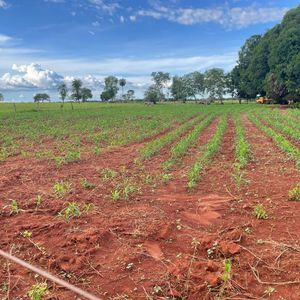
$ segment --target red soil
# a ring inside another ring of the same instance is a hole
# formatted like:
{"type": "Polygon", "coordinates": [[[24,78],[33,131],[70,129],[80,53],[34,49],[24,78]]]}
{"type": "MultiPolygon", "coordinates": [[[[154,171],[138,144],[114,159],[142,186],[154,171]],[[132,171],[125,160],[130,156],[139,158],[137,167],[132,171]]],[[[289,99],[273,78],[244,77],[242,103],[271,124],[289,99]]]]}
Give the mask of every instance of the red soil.
{"type": "MultiPolygon", "coordinates": [[[[222,143],[220,151],[210,166],[205,171],[197,188],[191,192],[186,190],[187,179],[186,174],[197,155],[201,155],[202,146],[213,136],[218,120],[214,120],[202,133],[196,145],[190,149],[181,162],[170,171],[172,178],[168,183],[143,184],[146,175],[155,176],[163,171],[161,164],[168,158],[170,146],[165,147],[159,155],[141,165],[135,164],[134,161],[145,141],[116,149],[101,155],[84,158],[79,162],[57,168],[51,163],[30,158],[12,157],[1,165],[0,190],[2,208],[9,203],[8,199],[17,199],[22,211],[16,215],[9,215],[9,208],[5,208],[1,215],[0,248],[13,254],[105,299],[144,299],[148,296],[164,299],[168,297],[195,299],[212,299],[221,294],[227,299],[257,299],[267,294],[266,290],[271,286],[275,288],[274,293],[269,289],[271,299],[300,299],[300,284],[290,282],[300,280],[300,248],[299,244],[300,216],[299,203],[287,201],[288,190],[300,182],[299,172],[288,158],[245,117],[243,122],[247,130],[247,137],[252,149],[252,158],[245,171],[246,184],[238,191],[232,177],[234,157],[234,126],[231,120],[222,143]],[[68,222],[56,216],[68,200],[80,203],[94,203],[96,210],[68,222]],[[115,185],[129,177],[142,187],[129,202],[123,199],[117,202],[111,202],[110,194],[115,185]],[[55,197],[52,190],[53,184],[59,180],[67,180],[72,183],[72,189],[63,200],[55,197]],[[268,220],[257,220],[253,215],[253,207],[258,203],[263,203],[269,215],[268,220]],[[225,257],[232,260],[231,280],[225,285],[222,280],[225,257]],[[106,182],[98,175],[105,167],[119,171],[118,176],[106,182]],[[95,189],[87,190],[79,184],[83,176],[96,185],[95,189]],[[43,204],[36,210],[35,200],[38,194],[43,194],[43,204]],[[31,239],[25,238],[20,234],[26,230],[32,232],[31,239]]],[[[8,273],[6,260],[0,259],[0,296],[5,298],[7,294],[5,287],[10,276],[10,299],[22,299],[33,283],[43,281],[26,270],[11,263],[8,273]]],[[[73,294],[49,282],[50,292],[49,299],[76,299],[73,294]]]]}

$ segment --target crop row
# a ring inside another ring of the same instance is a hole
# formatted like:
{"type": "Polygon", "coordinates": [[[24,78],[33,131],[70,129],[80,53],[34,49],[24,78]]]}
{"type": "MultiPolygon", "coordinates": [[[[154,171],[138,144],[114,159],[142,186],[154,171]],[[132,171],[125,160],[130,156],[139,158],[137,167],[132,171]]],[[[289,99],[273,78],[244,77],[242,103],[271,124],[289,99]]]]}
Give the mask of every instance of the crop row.
{"type": "Polygon", "coordinates": [[[243,181],[243,177],[244,173],[242,169],[247,165],[249,159],[250,153],[250,148],[248,143],[246,139],[245,132],[244,128],[241,122],[240,115],[235,114],[233,118],[234,119],[235,131],[235,157],[234,172],[233,177],[239,189],[243,181]]]}
{"type": "Polygon", "coordinates": [[[299,123],[292,119],[291,118],[282,116],[279,112],[270,112],[266,113],[260,114],[259,119],[265,121],[272,127],[295,140],[300,141],[300,127],[299,123]]]}
{"type": "Polygon", "coordinates": [[[171,157],[163,163],[164,169],[168,169],[177,163],[180,158],[184,156],[189,148],[197,141],[198,137],[203,130],[212,122],[216,115],[216,114],[212,113],[193,129],[190,133],[185,136],[176,144],[172,147],[170,151],[171,153],[171,157]]]}
{"type": "Polygon", "coordinates": [[[194,188],[200,180],[202,171],[209,163],[214,156],[219,150],[222,139],[227,127],[227,116],[225,113],[222,117],[222,118],[218,124],[215,134],[205,146],[205,150],[196,162],[192,167],[188,174],[188,188],[194,188]]]}
{"type": "Polygon", "coordinates": [[[141,149],[140,154],[140,159],[143,160],[148,159],[152,157],[158,153],[163,147],[170,144],[171,143],[182,134],[191,128],[197,123],[198,123],[200,119],[204,119],[202,118],[208,114],[202,114],[201,116],[191,120],[191,121],[185,123],[176,129],[163,136],[152,141],[148,143],[141,149]]]}
{"type": "Polygon", "coordinates": [[[291,159],[295,161],[297,167],[300,168],[300,150],[289,142],[286,138],[269,127],[268,127],[261,123],[261,122],[255,115],[251,114],[247,115],[251,121],[261,130],[268,136],[272,138],[272,139],[280,149],[287,153],[291,159]]]}

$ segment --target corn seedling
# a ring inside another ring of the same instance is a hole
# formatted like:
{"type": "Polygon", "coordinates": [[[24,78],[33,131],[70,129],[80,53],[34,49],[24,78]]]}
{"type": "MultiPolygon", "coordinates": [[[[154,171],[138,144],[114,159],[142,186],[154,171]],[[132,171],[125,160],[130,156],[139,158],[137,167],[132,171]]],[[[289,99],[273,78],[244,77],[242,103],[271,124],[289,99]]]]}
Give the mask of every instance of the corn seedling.
{"type": "Polygon", "coordinates": [[[119,189],[115,189],[111,191],[111,197],[113,201],[118,201],[120,199],[121,195],[121,191],[119,189]]]}
{"type": "Polygon", "coordinates": [[[58,182],[56,182],[53,187],[54,192],[57,197],[60,198],[64,197],[69,191],[70,193],[71,187],[71,183],[62,181],[58,182]]]}
{"type": "Polygon", "coordinates": [[[104,180],[108,180],[116,177],[118,174],[117,172],[111,169],[107,168],[103,170],[102,169],[101,175],[102,173],[102,177],[104,180]]]}
{"type": "Polygon", "coordinates": [[[289,189],[288,196],[290,201],[300,201],[300,184],[298,185],[292,189],[290,191],[289,189]]]}
{"type": "Polygon", "coordinates": [[[36,205],[37,207],[41,205],[43,203],[43,199],[41,195],[38,195],[36,199],[36,205]]]}
{"type": "Polygon", "coordinates": [[[72,218],[76,218],[81,216],[81,211],[80,207],[77,203],[73,202],[68,202],[66,207],[62,210],[60,211],[59,216],[65,218],[63,219],[70,220],[72,218]]]}
{"type": "Polygon", "coordinates": [[[263,205],[261,204],[257,204],[254,208],[254,214],[257,219],[267,219],[268,217],[267,213],[263,205]]]}
{"type": "Polygon", "coordinates": [[[44,298],[48,293],[49,292],[47,283],[39,283],[34,285],[33,285],[30,290],[29,289],[28,295],[31,300],[43,300],[44,298]]]}
{"type": "Polygon", "coordinates": [[[96,186],[88,181],[86,178],[82,178],[80,181],[82,187],[86,189],[94,189],[96,186]]]}
{"type": "Polygon", "coordinates": [[[222,118],[218,125],[216,132],[209,142],[205,145],[205,149],[201,156],[200,157],[192,167],[188,174],[188,182],[187,187],[190,189],[195,188],[201,177],[202,170],[208,165],[210,161],[215,155],[218,152],[222,139],[227,127],[227,117],[226,115],[222,117],[222,118]]]}
{"type": "Polygon", "coordinates": [[[11,204],[4,206],[4,209],[9,208],[10,210],[10,215],[15,215],[19,213],[20,211],[17,200],[11,200],[11,204]]]}

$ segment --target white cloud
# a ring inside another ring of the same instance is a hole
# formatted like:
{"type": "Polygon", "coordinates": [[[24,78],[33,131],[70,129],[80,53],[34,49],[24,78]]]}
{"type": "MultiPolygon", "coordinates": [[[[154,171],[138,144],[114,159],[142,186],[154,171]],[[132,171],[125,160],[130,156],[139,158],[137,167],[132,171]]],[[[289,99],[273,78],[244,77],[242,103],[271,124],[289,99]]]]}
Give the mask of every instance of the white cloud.
{"type": "Polygon", "coordinates": [[[125,22],[125,20],[124,16],[120,16],[120,22],[123,23],[125,22]]]}
{"type": "Polygon", "coordinates": [[[282,19],[284,15],[288,10],[288,8],[268,7],[258,7],[254,5],[246,7],[237,7],[229,8],[228,6],[212,8],[173,8],[155,5],[152,9],[146,10],[139,10],[136,14],[136,16],[147,17],[151,17],[155,19],[164,19],[184,25],[192,25],[211,22],[219,24],[225,27],[246,27],[253,24],[274,22],[282,19]]]}
{"type": "Polygon", "coordinates": [[[8,6],[7,2],[4,0],[0,0],[0,8],[7,8],[8,6]]]}
{"type": "Polygon", "coordinates": [[[0,34],[0,45],[6,44],[8,42],[12,41],[12,38],[6,35],[0,34]]]}
{"type": "Polygon", "coordinates": [[[102,0],[88,0],[88,2],[96,8],[100,10],[102,10],[107,13],[111,15],[113,15],[113,14],[117,9],[121,8],[119,4],[117,2],[102,0]]]}
{"type": "Polygon", "coordinates": [[[0,86],[5,89],[37,88],[42,89],[55,88],[63,79],[63,77],[59,75],[55,72],[50,70],[44,69],[38,64],[33,63],[28,65],[18,65],[14,64],[12,67],[13,72],[14,70],[18,74],[5,73],[0,79],[0,86]]]}

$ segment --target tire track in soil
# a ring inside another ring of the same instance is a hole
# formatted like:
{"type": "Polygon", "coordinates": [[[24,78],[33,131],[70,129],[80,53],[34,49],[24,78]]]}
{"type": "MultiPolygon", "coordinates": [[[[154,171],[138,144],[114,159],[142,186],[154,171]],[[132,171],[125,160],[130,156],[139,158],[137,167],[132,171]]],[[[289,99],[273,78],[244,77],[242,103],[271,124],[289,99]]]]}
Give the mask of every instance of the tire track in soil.
{"type": "MultiPolygon", "coordinates": [[[[288,191],[300,181],[300,176],[299,172],[285,154],[279,150],[272,140],[261,131],[244,115],[242,121],[246,131],[246,137],[251,147],[252,157],[245,169],[247,183],[241,190],[239,194],[239,201],[233,202],[230,208],[223,217],[217,221],[214,227],[214,232],[229,233],[235,231],[240,238],[240,244],[248,250],[243,249],[239,255],[234,258],[233,279],[241,286],[246,288],[238,296],[247,298],[248,296],[261,297],[270,284],[263,285],[257,282],[250,268],[250,264],[258,269],[261,280],[275,283],[298,280],[300,269],[300,252],[292,251],[283,247],[277,247],[273,242],[283,243],[299,247],[300,229],[300,210],[299,203],[288,201],[288,191]],[[263,204],[269,216],[267,220],[257,220],[253,214],[254,206],[259,203],[263,204]],[[271,243],[258,243],[257,240],[267,240],[271,243]],[[255,257],[247,251],[251,250],[255,257]],[[250,233],[245,233],[246,228],[250,233]],[[261,257],[261,262],[256,257],[261,257]]],[[[282,286],[274,285],[275,292],[270,295],[269,299],[300,299],[300,285],[286,285],[282,286]]],[[[235,295],[232,290],[230,296],[235,295]]]]}

